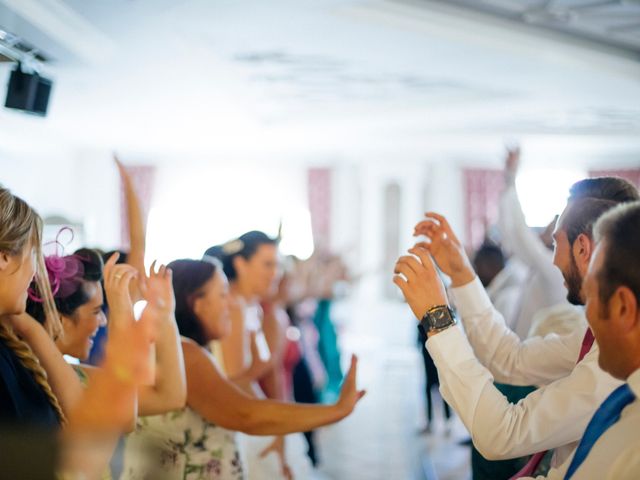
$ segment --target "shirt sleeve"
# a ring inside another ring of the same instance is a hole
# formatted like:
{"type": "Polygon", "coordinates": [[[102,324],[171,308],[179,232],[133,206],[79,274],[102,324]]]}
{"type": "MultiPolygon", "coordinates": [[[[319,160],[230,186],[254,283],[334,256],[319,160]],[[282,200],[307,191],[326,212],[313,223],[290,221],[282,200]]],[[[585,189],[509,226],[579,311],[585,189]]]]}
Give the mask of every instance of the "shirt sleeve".
{"type": "Polygon", "coordinates": [[[503,317],[493,306],[484,288],[478,278],[465,285],[452,289],[452,296],[470,342],[477,357],[483,365],[489,369],[497,381],[514,385],[535,385],[546,384],[563,377],[572,371],[578,358],[582,341],[587,327],[582,325],[569,335],[559,335],[551,334],[544,337],[535,337],[523,341],[506,325],[503,317]]]}
{"type": "Polygon", "coordinates": [[[550,282],[557,283],[559,273],[552,263],[552,255],[541,240],[527,224],[517,193],[515,186],[509,186],[502,195],[500,202],[500,228],[504,244],[513,255],[530,268],[544,275],[550,282]]]}
{"type": "Polygon", "coordinates": [[[622,383],[599,369],[597,362],[598,349],[594,347],[567,377],[556,381],[533,392],[516,404],[511,404],[493,385],[491,373],[477,361],[461,328],[453,327],[428,339],[426,346],[434,361],[438,371],[442,396],[454,409],[472,435],[474,444],[480,453],[489,460],[513,458],[567,445],[580,439],[588,422],[596,409],[615,387],[622,383]]]}

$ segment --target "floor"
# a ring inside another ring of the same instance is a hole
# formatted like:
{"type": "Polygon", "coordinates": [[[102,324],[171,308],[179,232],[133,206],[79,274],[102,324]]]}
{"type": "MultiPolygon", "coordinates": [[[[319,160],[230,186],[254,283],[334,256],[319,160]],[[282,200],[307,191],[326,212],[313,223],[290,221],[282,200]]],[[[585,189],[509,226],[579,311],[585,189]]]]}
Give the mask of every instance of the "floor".
{"type": "Polygon", "coordinates": [[[338,424],[321,430],[319,434],[320,452],[322,463],[313,480],[403,479],[420,480],[465,480],[470,478],[469,448],[457,443],[469,437],[466,430],[456,417],[445,427],[440,400],[435,401],[435,422],[432,434],[419,433],[425,424],[423,385],[424,377],[421,357],[416,342],[415,322],[406,306],[398,302],[388,302],[362,309],[362,303],[344,303],[335,305],[333,316],[339,327],[344,362],[352,352],[359,355],[358,384],[368,392],[351,416],[338,424]]]}

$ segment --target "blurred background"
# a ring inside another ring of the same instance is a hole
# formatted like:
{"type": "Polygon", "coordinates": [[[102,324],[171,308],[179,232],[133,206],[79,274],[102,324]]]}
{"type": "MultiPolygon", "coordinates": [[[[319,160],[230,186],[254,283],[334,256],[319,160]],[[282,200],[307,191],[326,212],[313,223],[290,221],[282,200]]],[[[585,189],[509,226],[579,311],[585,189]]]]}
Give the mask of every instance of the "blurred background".
{"type": "Polygon", "coordinates": [[[256,228],[274,236],[282,225],[281,253],[307,259],[315,249],[340,254],[353,279],[334,307],[341,351],[358,353],[362,357],[360,381],[370,393],[354,417],[322,432],[319,478],[468,478],[468,448],[457,443],[467,435],[458,423],[449,435],[419,435],[424,419],[421,355],[415,345],[415,323],[391,281],[393,263],[412,243],[413,226],[427,209],[444,213],[470,249],[478,247],[497,218],[506,146],[521,145],[522,159],[516,185],[529,227],[544,227],[563,209],[569,185],[583,177],[614,171],[640,184],[640,3],[636,0],[270,0],[0,0],[0,96],[11,108],[0,108],[0,182],[35,206],[46,219],[48,239],[54,237],[62,225],[70,225],[76,233],[67,250],[83,244],[104,249],[125,248],[127,236],[121,185],[111,156],[114,150],[130,169],[147,215],[147,258],[166,262],[179,257],[199,258],[207,247],[256,228]],[[15,91],[20,82],[33,82],[36,98],[26,99],[15,91]]]}

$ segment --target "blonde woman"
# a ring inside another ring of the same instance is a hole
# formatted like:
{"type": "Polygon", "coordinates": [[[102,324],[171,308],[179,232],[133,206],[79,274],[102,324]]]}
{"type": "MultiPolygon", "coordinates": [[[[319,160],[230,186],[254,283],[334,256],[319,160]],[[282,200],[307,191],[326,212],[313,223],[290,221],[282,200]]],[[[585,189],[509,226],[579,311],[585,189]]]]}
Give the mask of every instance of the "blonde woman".
{"type": "Polygon", "coordinates": [[[60,335],[61,327],[56,315],[50,288],[45,275],[36,275],[36,271],[45,272],[41,250],[42,220],[28,204],[0,186],[0,423],[27,424],[52,428],[60,426],[65,420],[65,415],[73,406],[82,388],[73,371],[64,361],[52,342],[43,342],[41,352],[34,352],[21,337],[33,334],[38,336],[48,332],[52,336],[60,335]],[[25,310],[28,287],[35,275],[46,313],[45,326],[47,332],[35,330],[22,332],[20,316],[25,310]]]}

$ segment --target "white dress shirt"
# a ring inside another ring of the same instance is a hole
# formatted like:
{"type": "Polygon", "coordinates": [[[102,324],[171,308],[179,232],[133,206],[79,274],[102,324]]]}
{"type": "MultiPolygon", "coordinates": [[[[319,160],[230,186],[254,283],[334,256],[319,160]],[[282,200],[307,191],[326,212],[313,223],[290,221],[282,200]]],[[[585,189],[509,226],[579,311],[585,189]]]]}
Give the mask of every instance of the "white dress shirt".
{"type": "Polygon", "coordinates": [[[509,186],[502,195],[500,202],[500,220],[499,224],[503,247],[529,269],[529,276],[527,280],[527,287],[523,291],[520,301],[519,313],[512,327],[521,339],[526,338],[531,326],[535,313],[542,308],[550,307],[559,304],[568,304],[566,297],[566,290],[561,272],[553,265],[552,252],[546,248],[542,241],[527,224],[514,186],[509,186]]]}
{"type": "Polygon", "coordinates": [[[502,270],[496,275],[486,288],[487,293],[497,311],[501,313],[508,327],[514,329],[519,316],[521,299],[523,291],[528,274],[527,268],[515,259],[511,259],[506,264],[502,270]]]}
{"type": "Polygon", "coordinates": [[[534,315],[531,327],[527,338],[540,336],[543,337],[549,334],[554,333],[561,335],[569,335],[577,330],[584,331],[587,327],[587,322],[582,307],[574,306],[568,303],[560,304],[540,310],[534,315]]]}
{"type": "MultiPolygon", "coordinates": [[[[581,465],[575,472],[570,480],[637,480],[640,476],[640,370],[636,370],[626,381],[636,396],[635,400],[623,409],[620,420],[604,432],[595,444],[581,465]]],[[[572,454],[560,467],[551,469],[546,477],[540,476],[536,479],[559,480],[563,479],[573,458],[572,454]]]]}
{"type": "Polygon", "coordinates": [[[486,459],[504,459],[518,457],[554,448],[556,452],[553,465],[561,464],[575,448],[595,410],[612,391],[622,383],[600,369],[597,362],[598,349],[595,343],[583,360],[576,366],[585,330],[577,331],[567,336],[551,335],[529,339],[523,342],[506,326],[502,317],[493,307],[482,285],[477,279],[462,287],[452,289],[458,311],[463,321],[467,336],[456,326],[429,338],[426,345],[438,369],[441,395],[455,410],[473,437],[474,445],[486,459]],[[494,377],[497,382],[519,385],[543,384],[543,386],[515,404],[510,403],[493,385],[494,377]]]}

